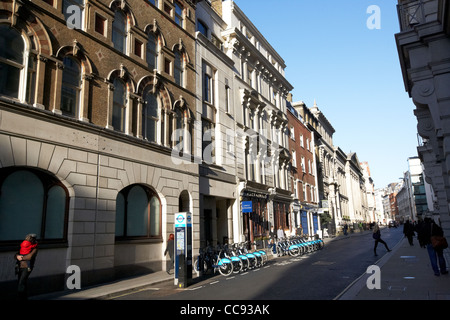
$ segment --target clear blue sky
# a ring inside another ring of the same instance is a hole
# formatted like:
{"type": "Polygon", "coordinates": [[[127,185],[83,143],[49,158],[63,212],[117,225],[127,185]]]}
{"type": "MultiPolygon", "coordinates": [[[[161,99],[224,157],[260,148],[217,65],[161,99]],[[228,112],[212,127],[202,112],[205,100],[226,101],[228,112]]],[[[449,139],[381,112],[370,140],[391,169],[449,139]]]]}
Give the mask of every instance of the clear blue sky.
{"type": "Polygon", "coordinates": [[[395,0],[391,0],[255,0],[235,0],[235,2],[286,62],[286,78],[294,86],[293,95],[294,101],[302,100],[311,108],[316,100],[318,106],[336,130],[332,142],[346,153],[356,152],[359,160],[368,162],[376,188],[381,188],[392,182],[398,182],[408,168],[407,158],[417,156],[417,121],[413,113],[414,105],[405,91],[394,34],[400,32],[395,0]],[[366,11],[371,4],[380,7],[380,29],[368,29],[366,22],[373,14],[366,11]]]}

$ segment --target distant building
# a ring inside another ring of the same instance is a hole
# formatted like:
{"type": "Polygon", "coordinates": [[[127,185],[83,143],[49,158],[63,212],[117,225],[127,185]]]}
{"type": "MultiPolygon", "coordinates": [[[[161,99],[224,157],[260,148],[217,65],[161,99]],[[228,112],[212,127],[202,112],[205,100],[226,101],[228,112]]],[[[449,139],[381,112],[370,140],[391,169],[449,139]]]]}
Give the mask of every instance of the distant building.
{"type": "Polygon", "coordinates": [[[363,176],[365,183],[365,191],[367,199],[367,214],[365,218],[363,219],[367,222],[371,222],[376,221],[375,210],[376,207],[375,196],[374,182],[371,176],[370,171],[369,163],[366,161],[360,163],[363,174],[363,176]]]}
{"type": "Polygon", "coordinates": [[[423,219],[425,214],[429,212],[428,202],[427,197],[424,178],[421,161],[419,157],[412,157],[408,159],[409,171],[409,175],[410,179],[408,180],[409,184],[408,189],[409,187],[411,198],[412,212],[412,216],[411,218],[415,220],[419,218],[423,219]]]}

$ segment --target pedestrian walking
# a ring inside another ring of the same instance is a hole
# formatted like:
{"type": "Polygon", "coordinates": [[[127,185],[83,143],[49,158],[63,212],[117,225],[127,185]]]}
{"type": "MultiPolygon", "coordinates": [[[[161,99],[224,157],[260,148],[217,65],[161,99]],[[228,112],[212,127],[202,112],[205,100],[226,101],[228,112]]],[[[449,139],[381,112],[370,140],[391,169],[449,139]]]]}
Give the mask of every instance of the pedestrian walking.
{"type": "Polygon", "coordinates": [[[168,239],[166,248],[164,254],[165,256],[168,252],[170,258],[170,262],[166,269],[167,273],[170,274],[170,271],[173,267],[174,269],[174,234],[170,234],[168,239]]]}
{"type": "Polygon", "coordinates": [[[18,278],[17,295],[19,300],[27,300],[28,296],[28,279],[34,267],[35,262],[37,254],[37,245],[36,234],[28,234],[25,239],[21,244],[20,251],[15,255],[16,263],[16,274],[18,278]]]}
{"type": "Polygon", "coordinates": [[[404,225],[403,230],[404,235],[408,238],[408,241],[411,246],[413,246],[413,237],[415,234],[414,229],[414,225],[408,220],[407,220],[404,225]]]}
{"type": "Polygon", "coordinates": [[[346,222],[343,227],[343,232],[345,236],[348,234],[348,226],[346,222]]]}
{"type": "Polygon", "coordinates": [[[280,240],[285,238],[285,235],[283,229],[280,227],[282,226],[280,226],[277,231],[277,239],[280,240]]]}
{"type": "Polygon", "coordinates": [[[433,246],[432,237],[443,237],[443,232],[442,228],[433,221],[430,217],[426,217],[423,223],[419,232],[419,239],[420,243],[424,245],[427,249],[430,260],[431,265],[435,275],[438,276],[443,275],[448,273],[446,266],[446,262],[443,255],[443,251],[444,247],[438,246],[433,246]]]}
{"type": "Polygon", "coordinates": [[[385,247],[388,252],[392,251],[388,248],[388,247],[387,243],[381,239],[381,232],[378,224],[376,224],[374,225],[373,234],[373,238],[375,239],[374,250],[374,255],[377,256],[377,252],[376,252],[378,244],[379,243],[385,244],[384,245],[385,247]]]}
{"type": "Polygon", "coordinates": [[[272,225],[269,232],[269,237],[273,239],[276,239],[276,234],[272,225]]]}

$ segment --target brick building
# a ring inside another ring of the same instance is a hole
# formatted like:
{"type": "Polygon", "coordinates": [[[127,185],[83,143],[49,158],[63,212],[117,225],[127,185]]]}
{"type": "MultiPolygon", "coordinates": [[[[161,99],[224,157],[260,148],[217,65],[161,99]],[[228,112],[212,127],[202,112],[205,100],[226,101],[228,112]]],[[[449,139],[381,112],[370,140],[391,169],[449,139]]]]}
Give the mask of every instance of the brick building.
{"type": "MultiPolygon", "coordinates": [[[[46,285],[45,290],[61,289],[68,265],[77,265],[82,269],[82,286],[119,276],[164,269],[166,258],[164,252],[168,235],[173,232],[174,213],[188,210],[193,213],[195,227],[199,222],[199,170],[193,155],[195,146],[192,135],[195,107],[195,4],[186,0],[89,0],[51,0],[39,1],[7,0],[0,3],[0,73],[0,254],[0,286],[15,285],[12,256],[27,233],[36,233],[40,241],[39,262],[33,272],[33,280],[46,285]],[[173,153],[189,160],[179,165],[173,165],[173,153]]],[[[194,234],[194,248],[199,246],[198,234],[194,234]]],[[[45,288],[33,286],[38,291],[45,288]]]]}
{"type": "Polygon", "coordinates": [[[303,120],[295,108],[294,109],[288,101],[288,108],[287,116],[290,135],[289,142],[289,150],[291,154],[290,176],[293,196],[292,211],[292,228],[301,228],[304,234],[315,235],[320,228],[320,224],[318,214],[318,195],[316,171],[314,133],[303,120]]]}

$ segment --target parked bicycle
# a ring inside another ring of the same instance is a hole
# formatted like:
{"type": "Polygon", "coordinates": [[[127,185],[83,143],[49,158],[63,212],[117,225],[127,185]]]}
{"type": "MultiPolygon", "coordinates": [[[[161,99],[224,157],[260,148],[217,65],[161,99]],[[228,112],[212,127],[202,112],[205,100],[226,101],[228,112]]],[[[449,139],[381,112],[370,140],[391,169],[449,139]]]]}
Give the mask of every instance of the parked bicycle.
{"type": "Polygon", "coordinates": [[[221,247],[214,249],[211,247],[207,247],[205,251],[200,249],[199,255],[196,259],[194,263],[194,267],[197,272],[201,272],[202,271],[206,273],[209,271],[215,272],[217,271],[224,276],[229,276],[233,271],[234,263],[230,258],[226,257],[225,252],[226,248],[221,247]]]}

